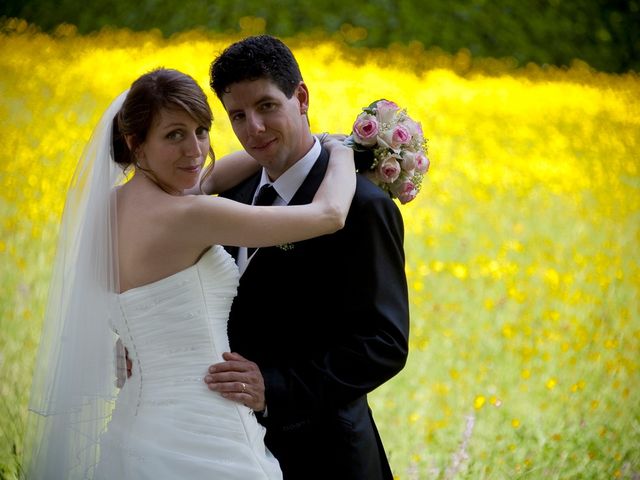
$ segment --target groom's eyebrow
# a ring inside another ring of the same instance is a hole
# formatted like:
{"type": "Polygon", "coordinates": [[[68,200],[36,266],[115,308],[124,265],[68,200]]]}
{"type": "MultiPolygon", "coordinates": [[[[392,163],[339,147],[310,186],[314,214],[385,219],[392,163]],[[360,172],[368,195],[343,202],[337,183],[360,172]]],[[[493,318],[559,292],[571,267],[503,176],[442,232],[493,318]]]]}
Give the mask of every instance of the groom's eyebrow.
{"type": "MultiPolygon", "coordinates": [[[[270,95],[265,95],[256,100],[252,106],[257,106],[265,102],[273,102],[277,101],[277,97],[270,95]]],[[[239,109],[235,109],[227,110],[227,115],[230,116],[236,113],[244,112],[244,108],[237,108],[239,109]]]]}
{"type": "Polygon", "coordinates": [[[256,104],[261,103],[265,101],[272,100],[274,100],[276,97],[273,96],[268,94],[265,94],[264,96],[257,100],[256,104]]]}

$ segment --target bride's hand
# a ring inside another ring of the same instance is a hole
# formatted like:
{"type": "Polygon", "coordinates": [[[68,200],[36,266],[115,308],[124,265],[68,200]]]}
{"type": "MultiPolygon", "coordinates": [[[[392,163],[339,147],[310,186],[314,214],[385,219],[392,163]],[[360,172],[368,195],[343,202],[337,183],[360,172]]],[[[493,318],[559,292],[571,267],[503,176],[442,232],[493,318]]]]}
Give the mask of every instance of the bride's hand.
{"type": "Polygon", "coordinates": [[[342,148],[340,147],[349,148],[344,146],[343,142],[348,137],[344,134],[330,134],[326,132],[317,136],[322,146],[326,148],[330,153],[336,148],[342,148]]]}

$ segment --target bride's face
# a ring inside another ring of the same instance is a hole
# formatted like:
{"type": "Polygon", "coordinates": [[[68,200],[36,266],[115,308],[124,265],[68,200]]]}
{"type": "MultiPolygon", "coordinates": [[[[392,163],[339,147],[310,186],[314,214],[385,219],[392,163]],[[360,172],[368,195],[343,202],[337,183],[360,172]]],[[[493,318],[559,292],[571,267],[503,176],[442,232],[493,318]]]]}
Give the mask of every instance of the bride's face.
{"type": "Polygon", "coordinates": [[[137,158],[138,162],[144,169],[151,170],[158,181],[165,186],[175,191],[181,191],[193,187],[198,180],[209,150],[210,143],[208,128],[197,123],[186,111],[179,109],[161,109],[154,120],[145,140],[139,147],[137,158]]]}

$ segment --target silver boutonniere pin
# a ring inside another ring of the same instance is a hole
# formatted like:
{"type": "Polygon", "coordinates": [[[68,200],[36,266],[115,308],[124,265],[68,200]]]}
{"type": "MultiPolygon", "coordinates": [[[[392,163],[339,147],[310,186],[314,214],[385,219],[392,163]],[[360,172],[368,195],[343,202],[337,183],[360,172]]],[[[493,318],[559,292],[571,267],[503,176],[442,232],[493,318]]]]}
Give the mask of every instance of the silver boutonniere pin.
{"type": "Polygon", "coordinates": [[[294,247],[295,246],[291,243],[286,243],[284,244],[278,245],[277,247],[284,251],[289,251],[293,249],[294,247]]]}

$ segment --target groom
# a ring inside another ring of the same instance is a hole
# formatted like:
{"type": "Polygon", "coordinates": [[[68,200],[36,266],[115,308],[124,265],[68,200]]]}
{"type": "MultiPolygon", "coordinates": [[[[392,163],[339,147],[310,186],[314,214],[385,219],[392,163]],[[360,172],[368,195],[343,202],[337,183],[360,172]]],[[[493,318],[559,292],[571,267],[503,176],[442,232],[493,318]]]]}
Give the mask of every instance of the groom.
{"type": "MultiPolygon", "coordinates": [[[[212,366],[206,380],[211,389],[253,408],[261,423],[267,428],[265,443],[280,462],[285,479],[392,479],[392,474],[367,401],[367,394],[397,374],[404,366],[408,351],[409,318],[404,262],[402,217],[396,205],[385,193],[367,179],[358,174],[356,193],[344,228],[336,233],[297,243],[249,251],[244,248],[229,248],[243,272],[229,319],[229,334],[232,353],[225,354],[226,362],[212,366]]],[[[227,112],[233,128],[243,147],[263,166],[262,171],[223,195],[247,203],[256,203],[256,193],[263,184],[272,184],[272,197],[266,202],[276,205],[310,203],[325,173],[329,154],[311,134],[306,115],[310,96],[292,52],[280,41],[269,36],[250,37],[228,47],[211,65],[211,85],[227,112]]]]}

